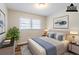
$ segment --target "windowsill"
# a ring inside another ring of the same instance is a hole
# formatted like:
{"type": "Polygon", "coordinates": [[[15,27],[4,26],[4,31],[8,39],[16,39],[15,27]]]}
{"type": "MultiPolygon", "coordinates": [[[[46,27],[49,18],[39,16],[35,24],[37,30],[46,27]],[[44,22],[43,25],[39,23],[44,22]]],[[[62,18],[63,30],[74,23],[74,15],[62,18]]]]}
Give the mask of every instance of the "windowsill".
{"type": "Polygon", "coordinates": [[[20,30],[41,30],[39,28],[37,29],[21,29],[20,27],[20,30]]]}

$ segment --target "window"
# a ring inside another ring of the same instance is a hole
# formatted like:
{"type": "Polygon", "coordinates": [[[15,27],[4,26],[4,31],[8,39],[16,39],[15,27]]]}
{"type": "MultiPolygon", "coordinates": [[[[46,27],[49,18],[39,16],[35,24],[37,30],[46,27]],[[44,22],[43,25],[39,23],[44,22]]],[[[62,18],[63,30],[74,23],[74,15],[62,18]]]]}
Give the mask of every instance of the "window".
{"type": "Polygon", "coordinates": [[[41,25],[40,27],[41,23],[40,25],[40,20],[32,20],[32,29],[40,29],[41,25]]]}
{"type": "Polygon", "coordinates": [[[36,19],[37,20],[33,19],[30,19],[20,18],[20,29],[41,29],[41,21],[36,19]]]}
{"type": "Polygon", "coordinates": [[[32,20],[28,19],[20,18],[20,29],[31,29],[31,23],[30,25],[31,21],[32,20]]]}

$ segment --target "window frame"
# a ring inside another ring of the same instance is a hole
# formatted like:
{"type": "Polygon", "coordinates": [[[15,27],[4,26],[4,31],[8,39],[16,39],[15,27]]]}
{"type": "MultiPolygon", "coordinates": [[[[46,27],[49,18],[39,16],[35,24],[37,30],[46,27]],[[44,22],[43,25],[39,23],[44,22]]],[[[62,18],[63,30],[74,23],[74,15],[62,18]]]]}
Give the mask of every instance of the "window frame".
{"type": "Polygon", "coordinates": [[[35,28],[35,29],[39,29],[38,30],[42,28],[41,24],[41,20],[39,19],[35,19],[27,18],[23,18],[22,16],[22,18],[27,20],[28,19],[30,20],[29,24],[30,22],[30,28],[26,28],[22,29],[21,26],[22,25],[21,22],[22,21],[20,17],[20,24],[19,28],[22,30],[25,30],[34,29],[33,26],[33,20],[39,20],[40,21],[39,24],[40,22],[39,26],[41,26],[39,28],[35,28]]]}

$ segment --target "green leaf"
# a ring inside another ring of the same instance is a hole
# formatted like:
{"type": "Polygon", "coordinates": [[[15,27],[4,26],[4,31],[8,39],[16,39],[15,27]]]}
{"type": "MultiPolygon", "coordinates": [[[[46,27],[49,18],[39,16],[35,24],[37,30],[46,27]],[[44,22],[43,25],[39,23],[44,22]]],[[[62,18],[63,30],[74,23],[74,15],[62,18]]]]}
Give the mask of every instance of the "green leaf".
{"type": "Polygon", "coordinates": [[[6,38],[7,39],[9,39],[10,41],[10,39],[18,41],[16,40],[20,40],[19,39],[20,32],[18,28],[14,26],[15,27],[11,28],[7,31],[6,38]]]}

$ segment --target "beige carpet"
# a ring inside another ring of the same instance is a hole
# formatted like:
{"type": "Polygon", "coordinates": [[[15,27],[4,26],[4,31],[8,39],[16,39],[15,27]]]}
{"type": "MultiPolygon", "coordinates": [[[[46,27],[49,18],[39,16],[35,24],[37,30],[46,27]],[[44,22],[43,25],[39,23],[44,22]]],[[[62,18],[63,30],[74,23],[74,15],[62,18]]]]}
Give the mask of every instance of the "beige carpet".
{"type": "Polygon", "coordinates": [[[27,46],[28,45],[25,45],[21,47],[21,54],[24,55],[32,55],[30,51],[27,46]]]}

